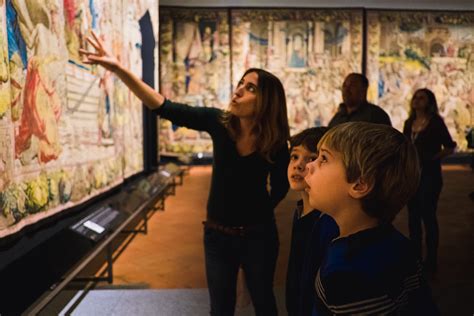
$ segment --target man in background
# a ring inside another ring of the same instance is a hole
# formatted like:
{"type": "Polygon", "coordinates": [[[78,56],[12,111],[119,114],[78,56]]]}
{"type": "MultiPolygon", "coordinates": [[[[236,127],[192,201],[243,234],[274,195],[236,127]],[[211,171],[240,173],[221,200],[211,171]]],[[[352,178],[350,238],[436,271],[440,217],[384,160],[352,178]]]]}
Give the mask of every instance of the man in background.
{"type": "Polygon", "coordinates": [[[329,128],[345,122],[362,121],[388,125],[391,126],[391,122],[389,116],[382,108],[367,101],[368,79],[363,74],[355,73],[350,73],[345,79],[342,88],[343,103],[340,104],[337,112],[328,124],[329,128]]]}

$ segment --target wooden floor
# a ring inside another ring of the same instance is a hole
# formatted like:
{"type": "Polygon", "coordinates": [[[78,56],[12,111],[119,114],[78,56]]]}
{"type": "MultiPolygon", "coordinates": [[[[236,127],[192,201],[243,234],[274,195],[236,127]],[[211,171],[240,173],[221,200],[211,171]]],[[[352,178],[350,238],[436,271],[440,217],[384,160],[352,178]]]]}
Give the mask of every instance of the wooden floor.
{"type": "MultiPolygon", "coordinates": [[[[170,288],[207,288],[205,276],[202,221],[205,220],[207,196],[210,184],[211,168],[207,166],[198,166],[191,169],[189,174],[184,177],[184,186],[177,186],[176,195],[167,198],[164,212],[158,212],[154,214],[149,223],[149,233],[145,235],[138,235],[114,264],[114,284],[146,284],[151,288],[157,289],[170,288]]],[[[291,221],[297,195],[290,192],[286,199],[280,203],[276,211],[277,221],[280,237],[280,253],[277,266],[275,285],[284,285],[289,247],[289,238],[291,230],[291,221]]]]}
{"type": "MultiPolygon", "coordinates": [[[[206,288],[202,234],[202,221],[205,217],[206,204],[211,175],[211,168],[207,166],[191,167],[190,173],[184,177],[184,186],[177,186],[176,195],[167,198],[165,211],[155,213],[149,222],[149,233],[145,235],[138,235],[116,261],[114,265],[114,285],[140,285],[145,288],[160,289],[206,288]]],[[[433,291],[442,311],[453,315],[466,312],[471,316],[474,311],[474,202],[468,198],[468,194],[474,190],[474,173],[466,166],[444,166],[444,187],[440,200],[438,213],[440,221],[440,264],[438,276],[432,283],[433,291]]],[[[276,209],[276,215],[280,238],[280,250],[275,277],[275,287],[284,286],[289,249],[292,214],[298,196],[291,191],[276,209]]],[[[407,227],[406,210],[403,210],[394,223],[406,235],[407,227]]]]}

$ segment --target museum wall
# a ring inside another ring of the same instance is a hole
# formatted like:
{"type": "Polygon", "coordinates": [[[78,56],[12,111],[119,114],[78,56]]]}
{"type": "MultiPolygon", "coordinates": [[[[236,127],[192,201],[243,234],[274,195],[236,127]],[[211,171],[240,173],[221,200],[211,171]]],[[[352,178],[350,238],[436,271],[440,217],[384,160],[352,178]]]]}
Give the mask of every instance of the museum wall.
{"type": "Polygon", "coordinates": [[[474,10],[474,3],[470,0],[454,0],[450,1],[440,0],[420,0],[416,1],[404,0],[400,1],[382,0],[361,0],[357,1],[349,0],[296,0],[292,1],[286,0],[282,1],[266,0],[176,0],[161,0],[159,5],[169,6],[204,7],[263,7],[268,8],[287,7],[316,7],[320,8],[329,7],[339,7],[352,8],[356,7],[386,9],[406,9],[449,10],[474,10]]]}
{"type": "MultiPolygon", "coordinates": [[[[459,151],[467,150],[466,131],[473,125],[474,107],[474,12],[416,11],[329,8],[283,8],[279,9],[249,8],[186,8],[162,6],[160,12],[160,69],[161,91],[168,99],[197,106],[227,108],[233,88],[246,69],[253,67],[268,69],[281,79],[286,91],[289,122],[291,135],[311,126],[327,125],[342,100],[341,88],[344,77],[351,72],[364,72],[370,80],[368,99],[384,108],[390,116],[394,127],[401,130],[409,112],[409,102],[415,90],[426,87],[434,91],[438,99],[440,112],[458,146],[459,151]]],[[[181,154],[188,155],[212,152],[212,143],[207,134],[173,125],[162,119],[160,131],[160,152],[165,155],[181,154]]]]}

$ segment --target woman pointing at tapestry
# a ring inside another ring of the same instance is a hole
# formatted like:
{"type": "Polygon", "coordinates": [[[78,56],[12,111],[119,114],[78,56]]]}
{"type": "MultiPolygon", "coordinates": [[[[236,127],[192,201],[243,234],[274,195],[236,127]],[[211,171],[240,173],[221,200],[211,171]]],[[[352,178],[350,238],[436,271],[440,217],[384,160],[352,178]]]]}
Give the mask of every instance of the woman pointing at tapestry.
{"type": "Polygon", "coordinates": [[[234,314],[237,273],[240,265],[245,272],[248,289],[257,315],[277,315],[277,309],[273,289],[273,278],[279,246],[278,236],[274,216],[274,208],[285,196],[289,187],[286,174],[289,157],[287,145],[289,130],[284,89],[279,79],[269,72],[259,69],[251,68],[246,71],[234,91],[227,111],[212,108],[194,107],[172,102],[154,90],[121,65],[119,61],[105,50],[101,40],[94,34],[87,40],[95,48],[95,52],[81,51],[87,64],[98,64],[115,73],[150,109],[154,109],[163,118],[169,119],[175,124],[210,133],[213,142],[214,154],[212,179],[207,208],[207,218],[204,224],[204,241],[207,279],[209,288],[212,315],[230,315],[234,314]],[[270,180],[270,189],[266,188],[268,176],[270,180]]]}

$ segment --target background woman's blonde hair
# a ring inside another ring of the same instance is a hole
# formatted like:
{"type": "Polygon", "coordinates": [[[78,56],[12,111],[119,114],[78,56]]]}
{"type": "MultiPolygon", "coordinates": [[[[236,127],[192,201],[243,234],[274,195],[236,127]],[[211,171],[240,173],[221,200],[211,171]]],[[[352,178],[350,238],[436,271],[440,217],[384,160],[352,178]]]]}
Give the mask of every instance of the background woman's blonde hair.
{"type": "MultiPolygon", "coordinates": [[[[257,91],[257,97],[255,113],[255,125],[253,131],[256,137],[256,151],[260,154],[267,160],[271,162],[273,154],[283,146],[286,146],[290,135],[289,130],[285,92],[281,81],[271,73],[261,69],[255,68],[250,68],[244,74],[242,78],[249,73],[255,72],[258,76],[257,91]]],[[[239,119],[229,112],[226,112],[221,120],[228,130],[232,138],[236,139],[240,133],[239,119]]]]}
{"type": "Polygon", "coordinates": [[[416,149],[406,137],[396,129],[386,125],[363,122],[351,122],[338,125],[328,131],[319,142],[318,149],[323,145],[341,154],[346,171],[347,182],[353,183],[361,179],[373,187],[371,191],[361,200],[363,210],[370,216],[376,218],[382,223],[391,222],[417,190],[420,174],[416,149]]]}

